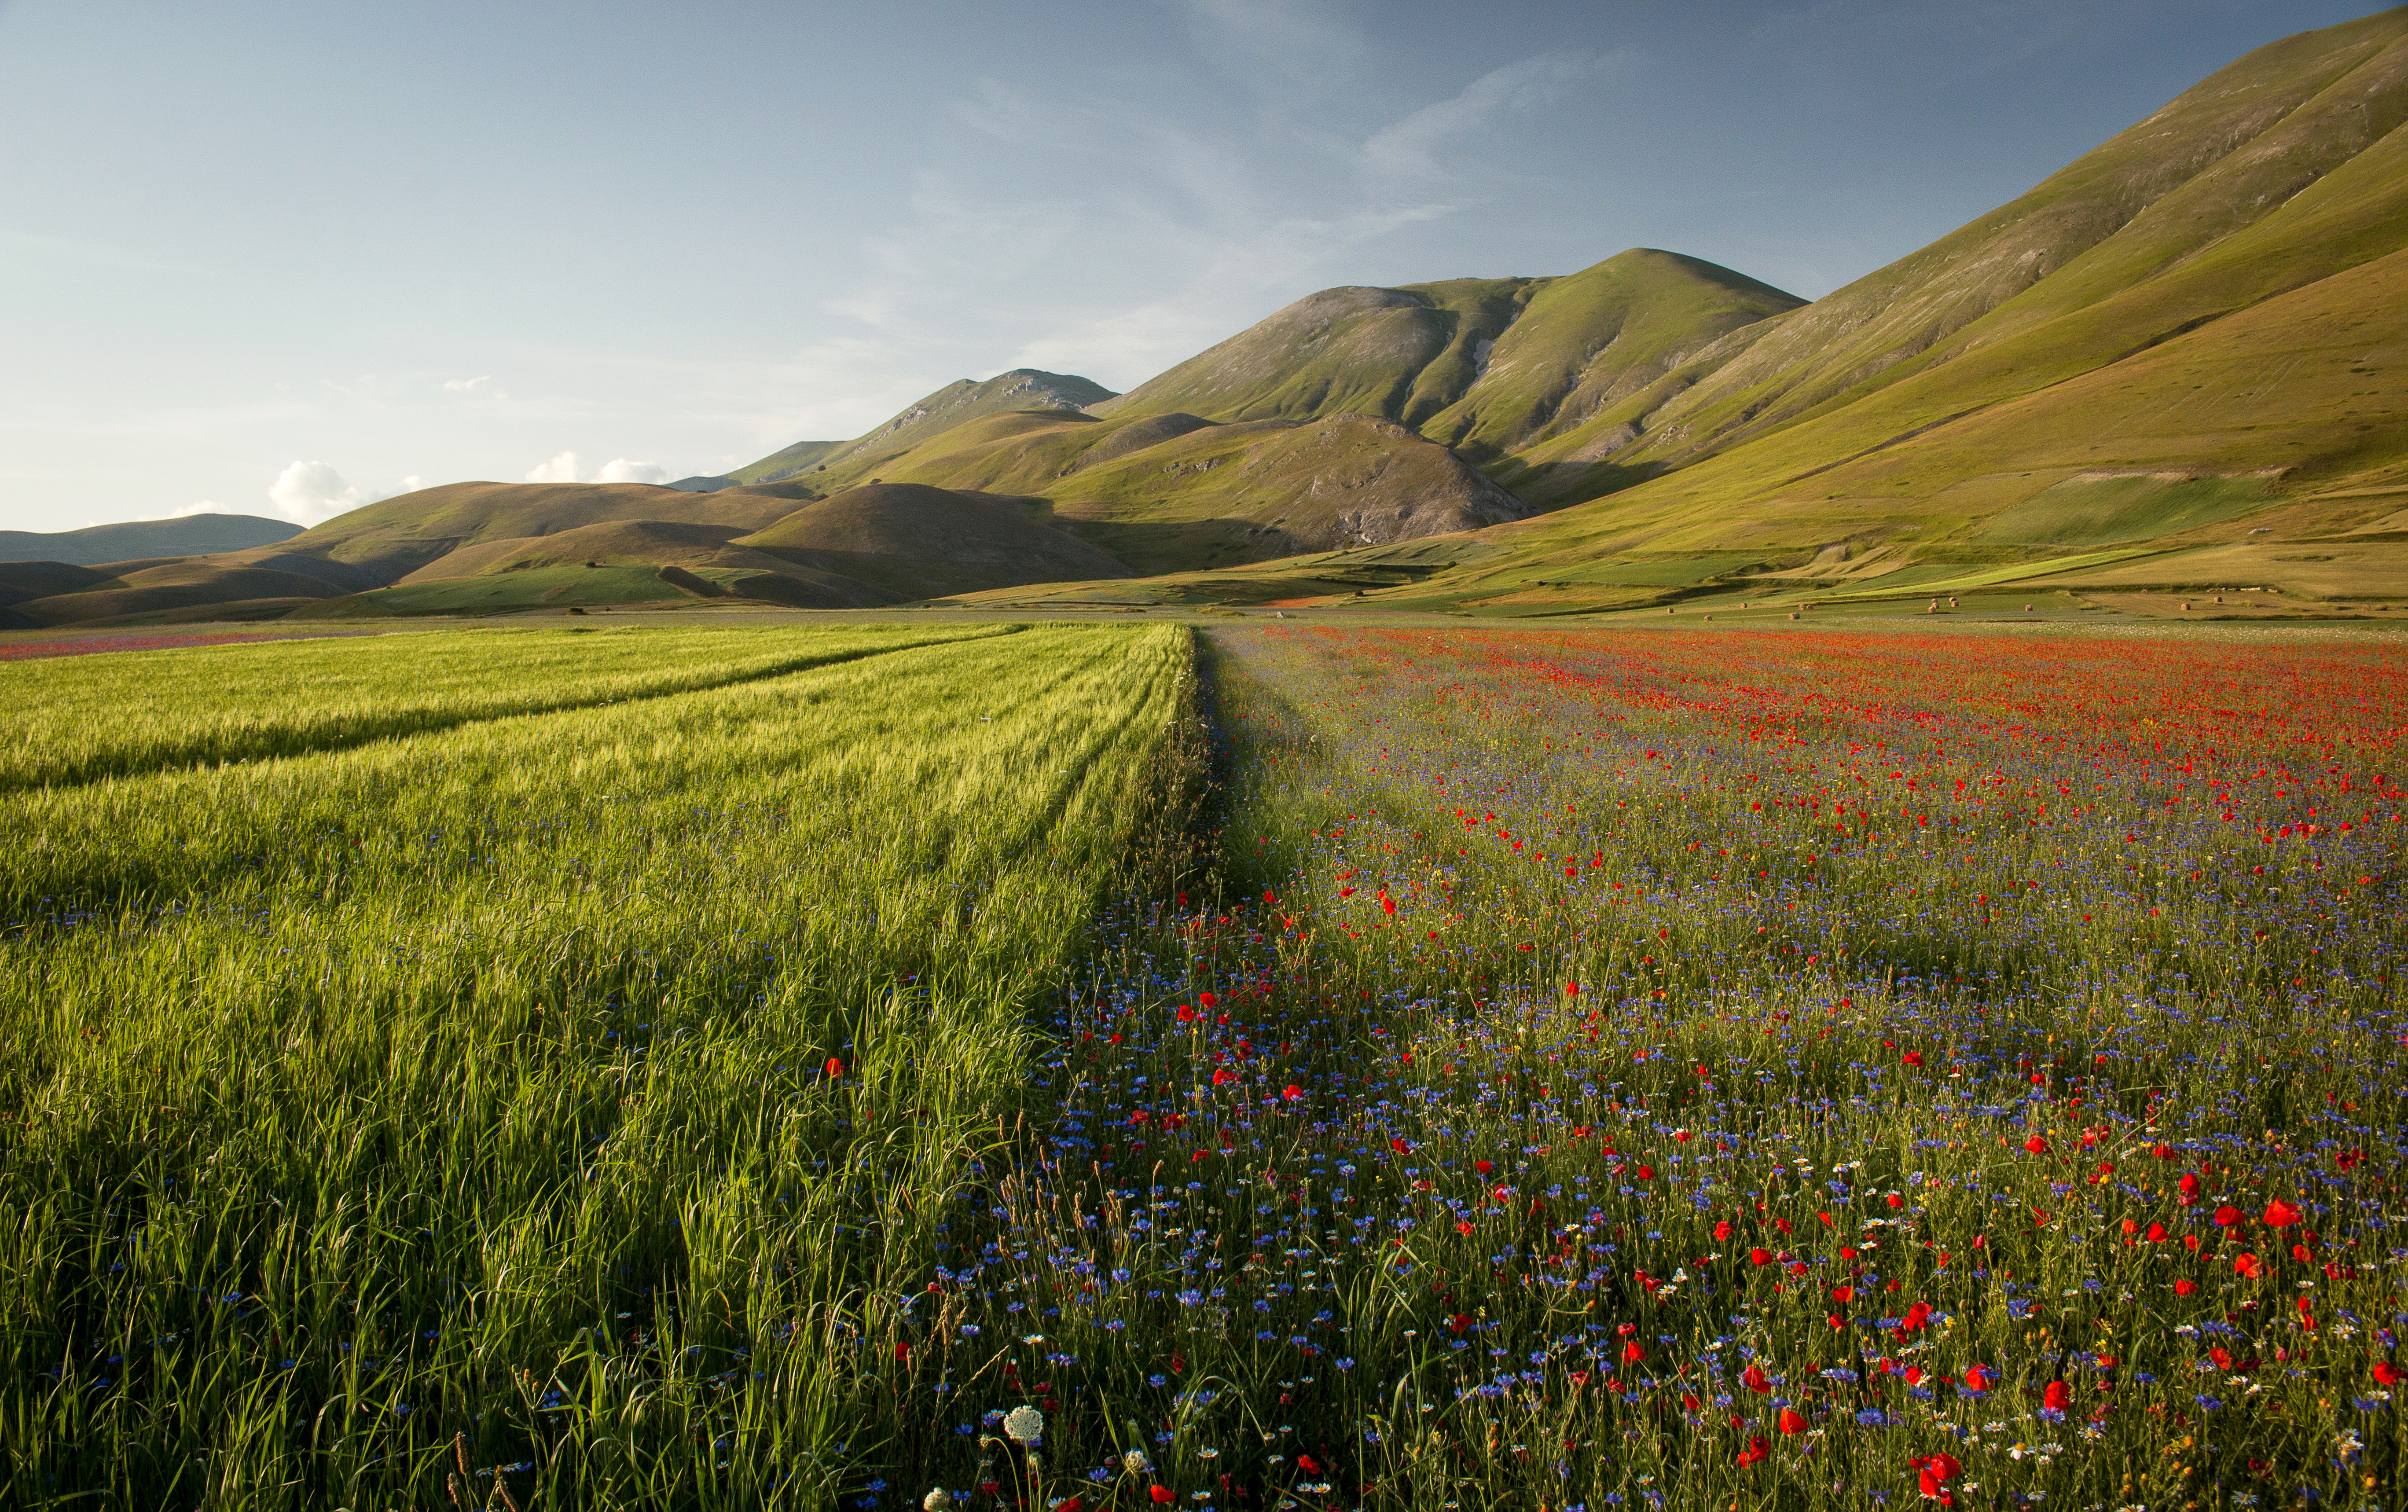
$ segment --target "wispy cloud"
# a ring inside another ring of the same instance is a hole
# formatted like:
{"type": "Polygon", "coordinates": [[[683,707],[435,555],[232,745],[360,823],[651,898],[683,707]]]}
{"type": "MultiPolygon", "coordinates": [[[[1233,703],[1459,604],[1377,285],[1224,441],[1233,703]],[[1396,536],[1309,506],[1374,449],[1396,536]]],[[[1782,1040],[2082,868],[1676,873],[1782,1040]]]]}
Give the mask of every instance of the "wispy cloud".
{"type": "MultiPolygon", "coordinates": [[[[1020,364],[1085,373],[1120,387],[1133,384],[1323,283],[1359,280],[1383,241],[1473,208],[1519,170],[1495,159],[1497,140],[1575,88],[1614,77],[1628,65],[1624,54],[1557,50],[1488,70],[1449,96],[1413,107],[1365,134],[1306,123],[1283,101],[1256,98],[1262,80],[1232,81],[1233,107],[1217,116],[1131,96],[1045,97],[989,78],[953,108],[956,119],[1020,161],[1069,162],[1061,194],[1003,197],[980,190],[973,177],[924,177],[910,201],[911,216],[863,244],[869,274],[825,307],[876,329],[890,359],[936,361],[964,349],[963,334],[1020,329],[957,373],[923,367],[920,387],[1020,364]],[[1088,296],[1048,307],[1028,302],[1029,273],[1051,261],[1080,274],[1088,296]],[[1145,269],[1144,278],[1111,277],[1121,267],[1145,269]]],[[[1235,47],[1316,58],[1337,67],[1361,49],[1362,39],[1318,7],[1257,0],[1196,0],[1194,24],[1235,47]]]]}
{"type": "Polygon", "coordinates": [[[1425,178],[1442,173],[1441,158],[1448,150],[1495,125],[1505,116],[1540,109],[1555,102],[1567,85],[1609,75],[1624,66],[1622,55],[1550,50],[1484,73],[1454,97],[1424,107],[1375,133],[1364,143],[1363,159],[1375,172],[1395,177],[1425,178]]]}

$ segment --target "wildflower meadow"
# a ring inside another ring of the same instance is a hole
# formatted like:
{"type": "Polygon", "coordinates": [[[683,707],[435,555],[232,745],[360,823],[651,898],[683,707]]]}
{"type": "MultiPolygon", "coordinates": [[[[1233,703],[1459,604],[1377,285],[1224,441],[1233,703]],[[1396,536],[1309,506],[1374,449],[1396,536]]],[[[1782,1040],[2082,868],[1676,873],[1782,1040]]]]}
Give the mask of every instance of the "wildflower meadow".
{"type": "Polygon", "coordinates": [[[2401,1496],[2402,1069],[2402,755],[2408,665],[2377,641],[2036,634],[1311,628],[1288,624],[721,631],[421,635],[423,677],[383,639],[144,652],[151,678],[208,658],[219,693],[110,723],[133,656],[10,666],[76,726],[29,714],[0,815],[9,840],[0,953],[0,1498],[22,1505],[1189,1509],[2396,1506],[2401,1496]],[[362,692],[331,716],[278,668],[299,655],[362,692]]]}

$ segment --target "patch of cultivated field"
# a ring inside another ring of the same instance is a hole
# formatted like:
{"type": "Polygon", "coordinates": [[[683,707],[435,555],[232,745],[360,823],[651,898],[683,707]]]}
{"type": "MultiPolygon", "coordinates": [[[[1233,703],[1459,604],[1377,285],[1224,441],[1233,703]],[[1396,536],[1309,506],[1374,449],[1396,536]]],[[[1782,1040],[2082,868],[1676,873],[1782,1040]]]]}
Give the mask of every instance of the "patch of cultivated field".
{"type": "Polygon", "coordinates": [[[998,626],[943,630],[767,632],[756,629],[655,629],[528,633],[501,630],[224,645],[187,649],[167,664],[148,657],[113,656],[98,662],[61,659],[7,666],[0,681],[0,790],[77,782],[179,766],[293,756],[515,715],[592,706],[726,685],[882,652],[997,633],[998,626]]]}
{"type": "Polygon", "coordinates": [[[1023,1093],[1030,1013],[1053,990],[1106,892],[1142,884],[1195,740],[1185,631],[1050,629],[943,638],[914,632],[466,635],[90,658],[6,667],[13,720],[37,697],[81,726],[42,734],[87,771],[137,771],[7,792],[0,993],[0,1503],[42,1506],[74,1495],[146,1507],[438,1505],[465,1457],[464,1505],[506,1486],[543,1505],[805,1505],[880,1434],[857,1415],[893,1362],[862,1353],[924,1272],[943,1192],[1023,1093]],[[161,760],[249,753],[244,764],[154,770],[161,760]]]}
{"type": "Polygon", "coordinates": [[[163,692],[151,746],[97,728],[73,748],[98,776],[0,796],[7,929],[0,958],[0,1499],[218,1507],[475,1505],[1243,1509],[2398,1505],[2403,1068],[2402,753],[2408,668],[2379,648],[1919,635],[1231,629],[1090,628],[655,634],[649,658],[580,634],[457,636],[452,682],[407,696],[503,703],[399,733],[326,726],[268,670],[244,694],[176,703],[198,657],[393,655],[359,642],[45,663],[61,707],[108,705],[72,672],[163,692]],[[212,754],[175,732],[221,716],[259,755],[212,754]],[[665,678],[615,702],[566,691],[665,678]]]}

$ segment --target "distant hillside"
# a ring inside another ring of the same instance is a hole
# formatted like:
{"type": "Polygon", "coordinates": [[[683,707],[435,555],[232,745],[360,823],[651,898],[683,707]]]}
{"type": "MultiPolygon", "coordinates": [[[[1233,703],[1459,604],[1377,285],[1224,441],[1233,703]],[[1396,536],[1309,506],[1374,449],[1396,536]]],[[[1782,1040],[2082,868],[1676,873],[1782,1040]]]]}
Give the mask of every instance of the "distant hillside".
{"type": "Polygon", "coordinates": [[[853,489],[801,507],[736,545],[816,571],[869,585],[900,601],[1030,583],[1129,575],[1125,563],[1054,526],[1045,501],[908,484],[886,483],[853,489]]]}
{"type": "Polygon", "coordinates": [[[879,480],[1009,491],[1051,499],[1066,521],[1143,572],[1212,568],[1289,553],[1369,544],[1524,518],[1540,506],[1589,496],[1648,473],[1583,466],[1575,478],[1522,467],[1515,453],[1561,434],[1732,335],[1800,305],[1796,297],[1707,262],[1669,252],[1634,249],[1570,277],[1459,279],[1396,288],[1341,287],[1309,296],[1116,399],[1096,390],[1034,403],[1027,384],[953,385],[854,444],[808,443],[738,471],[743,476],[800,475],[831,491],[879,480]],[[1273,442],[1259,429],[1204,435],[1204,426],[1334,425],[1306,442],[1273,442]]]}
{"type": "Polygon", "coordinates": [[[985,381],[958,380],[911,405],[864,436],[846,442],[800,442],[728,475],[745,482],[767,482],[854,464],[848,477],[874,467],[879,457],[910,447],[950,429],[988,415],[1021,410],[1056,410],[1073,412],[1114,397],[1111,392],[1082,377],[1015,368],[985,381]]]}
{"type": "Polygon", "coordinates": [[[852,608],[1043,581],[1129,574],[1128,565],[1063,525],[1043,500],[906,484],[854,488],[824,500],[802,484],[790,482],[697,492],[638,485],[456,483],[378,503],[271,546],[233,552],[83,565],[46,562],[0,564],[0,627],[156,622],[199,619],[348,618],[738,602],[811,608],[852,608]]]}
{"type": "Polygon", "coordinates": [[[1112,416],[1176,410],[1222,421],[1364,413],[1392,420],[1487,463],[1565,433],[1739,331],[1802,306],[1799,298],[1700,259],[1639,248],[1565,278],[1457,280],[1397,288],[1340,288],[1314,293],[1096,410],[1112,416]]]}
{"type": "Polygon", "coordinates": [[[2286,38],[2238,61],[2014,201],[1758,332],[1743,352],[1713,353],[1667,384],[1599,414],[1593,425],[1534,457],[1540,463],[1617,438],[1616,461],[1680,464],[1974,357],[1992,374],[1956,397],[1972,403],[2018,386],[1995,373],[2047,351],[2031,389],[2125,354],[2254,298],[2251,289],[2187,265],[2372,148],[2398,126],[2407,104],[2399,40],[2408,29],[2407,11],[2286,38]],[[2007,351],[2001,344],[2054,324],[2039,340],[2007,351]],[[2184,283],[2203,286],[2191,295],[2172,294],[2184,283]],[[2117,300],[2150,284],[2157,292],[2117,300]]]}
{"type": "Polygon", "coordinates": [[[1041,497],[1068,528],[1143,573],[1184,570],[1455,532],[1525,517],[1530,507],[1445,449],[1389,421],[1368,416],[1336,416],[1309,423],[1275,419],[1220,425],[1191,415],[1087,416],[1025,412],[999,415],[950,430],[880,464],[887,481],[1041,497]]]}
{"type": "Polygon", "coordinates": [[[2408,593],[2408,10],[2283,39],[2235,63],[2011,204],[1813,305],[1760,322],[1498,469],[1509,482],[1603,464],[1627,469],[1636,487],[1543,518],[1479,534],[1462,563],[1393,599],[1525,612],[1671,598],[1750,600],[1771,591],[1917,595],[1959,581],[2187,590],[2245,575],[2314,599],[2408,593]]]}
{"type": "MultiPolygon", "coordinates": [[[[265,618],[294,612],[385,612],[397,606],[375,595],[449,558],[460,562],[457,577],[493,571],[492,558],[539,555],[529,543],[618,522],[714,531],[721,541],[772,522],[812,496],[810,490],[790,484],[695,492],[635,484],[507,484],[474,482],[448,485],[381,501],[265,546],[193,556],[140,559],[72,568],[79,578],[26,576],[28,568],[0,569],[0,600],[17,621],[42,624],[208,618],[265,618]],[[491,548],[486,560],[472,557],[476,548],[491,548]]],[[[602,560],[597,541],[578,538],[571,549],[585,549],[575,581],[534,589],[529,578],[478,591],[480,608],[722,596],[714,575],[738,581],[768,573],[796,577],[778,563],[712,561],[712,574],[663,578],[654,568],[680,566],[679,561],[642,556],[634,578],[589,577],[582,562],[602,560]]],[[[763,598],[838,605],[882,601],[879,594],[765,581],[763,598]]],[[[652,551],[660,540],[638,532],[627,538],[652,551]]]]}
{"type": "Polygon", "coordinates": [[[153,557],[202,554],[269,545],[298,534],[302,527],[283,521],[242,515],[199,514],[172,519],[109,523],[57,533],[0,531],[0,562],[46,561],[88,564],[153,557]]]}
{"type": "Polygon", "coordinates": [[[353,510],[281,544],[285,552],[364,568],[393,582],[462,548],[491,541],[537,537],[610,521],[657,521],[756,529],[793,508],[810,492],[787,485],[699,492],[639,484],[516,484],[465,482],[419,491],[353,510]]]}

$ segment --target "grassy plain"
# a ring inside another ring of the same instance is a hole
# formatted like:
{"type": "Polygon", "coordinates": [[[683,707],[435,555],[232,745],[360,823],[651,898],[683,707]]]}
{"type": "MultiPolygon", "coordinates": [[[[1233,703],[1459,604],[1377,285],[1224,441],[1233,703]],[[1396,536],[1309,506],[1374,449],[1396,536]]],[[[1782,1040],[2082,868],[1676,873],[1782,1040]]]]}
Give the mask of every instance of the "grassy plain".
{"type": "Polygon", "coordinates": [[[454,1433],[479,1505],[499,1485],[522,1505],[911,1507],[935,1487],[972,1510],[1678,1507],[2397,1505],[2408,1440],[2396,1407],[2403,1050],[2402,667],[2379,644],[2208,637],[1230,626],[1190,673],[1187,631],[1149,625],[1016,630],[622,704],[498,719],[324,754],[20,792],[4,802],[9,872],[0,1134],[0,1329],[18,1387],[0,1405],[0,1491],[36,1506],[92,1489],[160,1505],[439,1505],[454,1433]],[[1034,1456],[1002,1424],[1024,1406],[1047,1415],[1034,1456]],[[1200,707],[1215,786],[1196,809],[1200,707]]]}

